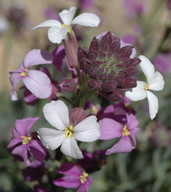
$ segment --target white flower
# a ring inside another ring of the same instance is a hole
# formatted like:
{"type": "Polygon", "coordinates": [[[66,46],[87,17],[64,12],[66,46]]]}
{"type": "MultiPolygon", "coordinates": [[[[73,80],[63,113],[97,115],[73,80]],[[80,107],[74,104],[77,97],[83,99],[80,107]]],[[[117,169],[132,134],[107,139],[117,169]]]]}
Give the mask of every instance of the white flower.
{"type": "Polygon", "coordinates": [[[158,99],[150,90],[158,91],[163,90],[164,86],[164,82],[163,77],[160,73],[156,71],[155,73],[154,68],[154,66],[145,56],[141,55],[139,57],[141,61],[140,66],[142,70],[146,77],[147,81],[148,82],[138,81],[137,80],[137,85],[136,87],[132,89],[132,92],[128,91],[126,93],[126,97],[133,101],[136,101],[145,99],[147,97],[149,105],[149,109],[150,117],[151,119],[155,118],[156,115],[158,111],[159,106],[158,103],[158,99]]]}
{"type": "Polygon", "coordinates": [[[67,32],[72,32],[71,25],[76,24],[82,25],[85,26],[96,27],[99,25],[100,21],[99,17],[96,15],[92,13],[85,13],[81,14],[75,18],[74,17],[76,9],[76,7],[72,7],[68,10],[64,10],[59,13],[59,15],[63,23],[61,23],[57,20],[48,20],[40,24],[33,28],[34,29],[45,27],[50,27],[48,31],[48,37],[51,42],[60,44],[63,39],[65,39],[67,32]]]}
{"type": "Polygon", "coordinates": [[[49,149],[54,150],[61,146],[60,150],[63,153],[67,156],[77,159],[79,159],[83,158],[82,152],[80,150],[77,144],[76,140],[86,142],[91,142],[97,140],[100,136],[99,124],[97,122],[97,118],[93,115],[86,118],[74,127],[70,124],[69,116],[69,112],[67,107],[63,101],[59,100],[57,101],[52,101],[44,106],[43,110],[45,118],[50,124],[56,128],[57,129],[45,128],[40,128],[38,131],[39,135],[44,146],[49,149]]]}

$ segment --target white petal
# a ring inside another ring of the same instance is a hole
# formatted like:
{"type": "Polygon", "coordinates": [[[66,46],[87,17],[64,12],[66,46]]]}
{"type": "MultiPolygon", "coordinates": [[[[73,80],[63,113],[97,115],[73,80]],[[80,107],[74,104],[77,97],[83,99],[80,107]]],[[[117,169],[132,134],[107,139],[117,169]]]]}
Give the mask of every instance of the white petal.
{"type": "Polygon", "coordinates": [[[38,133],[40,137],[42,142],[45,147],[50,149],[53,150],[57,149],[63,142],[65,138],[65,135],[63,131],[58,131],[53,129],[47,128],[40,128],[39,130],[38,128],[38,133]]]}
{"type": "Polygon", "coordinates": [[[75,14],[76,8],[77,7],[72,7],[68,10],[64,10],[59,13],[59,15],[62,20],[64,24],[69,25],[70,25],[72,21],[75,14]]]}
{"type": "Polygon", "coordinates": [[[56,27],[51,27],[48,31],[48,37],[49,41],[53,42],[51,43],[56,43],[60,44],[64,38],[63,39],[65,30],[62,28],[63,29],[56,27]]]}
{"type": "Polygon", "coordinates": [[[148,84],[150,82],[154,75],[154,65],[150,62],[151,61],[144,56],[142,54],[140,57],[139,55],[139,59],[141,60],[140,66],[142,70],[146,77],[148,84]]]}
{"type": "Polygon", "coordinates": [[[68,109],[64,102],[59,100],[57,101],[52,101],[44,106],[43,110],[44,114],[45,117],[48,122],[53,126],[60,130],[63,130],[69,126],[69,114],[68,109]]]}
{"type": "Polygon", "coordinates": [[[159,106],[158,103],[158,99],[152,92],[148,91],[147,92],[147,97],[149,105],[149,111],[151,120],[152,119],[154,119],[158,111],[159,106]]]}
{"type": "Polygon", "coordinates": [[[34,29],[42,28],[47,27],[57,27],[62,28],[62,26],[60,22],[56,20],[49,20],[45,21],[38,25],[33,28],[34,29]]]}
{"type": "Polygon", "coordinates": [[[163,77],[160,72],[155,72],[153,79],[148,83],[150,84],[149,89],[157,91],[163,90],[164,86],[164,81],[163,77]]]}
{"type": "Polygon", "coordinates": [[[92,116],[88,117],[74,127],[75,137],[77,140],[85,142],[91,142],[97,140],[100,136],[100,131],[99,124],[97,122],[97,118],[95,116],[92,116]]]}
{"type": "Polygon", "coordinates": [[[85,26],[96,27],[98,26],[100,22],[100,18],[96,15],[92,13],[84,13],[82,14],[81,14],[75,18],[74,19],[71,24],[77,24],[85,26]]]}
{"type": "Polygon", "coordinates": [[[83,157],[82,152],[80,150],[74,137],[73,136],[69,138],[67,138],[65,139],[61,147],[61,152],[65,154],[64,155],[77,159],[82,159],[83,157]]]}
{"type": "Polygon", "coordinates": [[[145,87],[146,83],[142,81],[137,81],[137,85],[136,87],[131,90],[133,91],[126,91],[125,96],[131,100],[134,101],[142,100],[146,98],[147,94],[145,90],[145,87]]]}

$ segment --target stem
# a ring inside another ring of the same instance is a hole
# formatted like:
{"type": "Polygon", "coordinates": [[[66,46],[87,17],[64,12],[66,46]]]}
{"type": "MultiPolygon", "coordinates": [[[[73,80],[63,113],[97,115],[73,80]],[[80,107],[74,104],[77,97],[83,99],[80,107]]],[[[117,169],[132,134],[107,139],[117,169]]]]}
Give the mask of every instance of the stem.
{"type": "Polygon", "coordinates": [[[80,70],[77,66],[76,69],[79,82],[80,85],[83,86],[83,80],[81,75],[80,70]]]}
{"type": "Polygon", "coordinates": [[[75,105],[76,104],[69,99],[62,95],[63,96],[58,96],[59,98],[69,103],[74,107],[75,105]]]}

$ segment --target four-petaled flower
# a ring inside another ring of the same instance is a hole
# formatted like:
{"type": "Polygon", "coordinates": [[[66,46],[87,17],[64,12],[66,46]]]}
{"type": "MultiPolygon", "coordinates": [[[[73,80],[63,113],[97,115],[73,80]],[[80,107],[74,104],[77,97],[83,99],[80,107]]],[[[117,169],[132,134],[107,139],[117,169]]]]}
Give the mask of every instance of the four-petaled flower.
{"type": "Polygon", "coordinates": [[[68,10],[64,10],[59,13],[59,15],[63,23],[61,23],[57,20],[47,20],[33,28],[34,29],[45,27],[50,27],[50,29],[48,31],[48,37],[51,42],[60,44],[62,41],[62,40],[66,38],[67,32],[72,32],[72,30],[71,25],[76,24],[82,25],[83,26],[96,27],[99,25],[100,21],[99,17],[96,15],[92,13],[83,13],[78,16],[75,19],[74,17],[76,9],[76,7],[72,7],[68,10]]]}
{"type": "Polygon", "coordinates": [[[67,107],[63,101],[60,100],[56,101],[52,101],[44,106],[43,110],[44,114],[45,117],[48,122],[58,130],[46,128],[40,128],[38,131],[39,134],[42,142],[46,148],[51,148],[49,149],[54,150],[61,146],[60,150],[67,156],[74,158],[79,159],[83,158],[82,152],[80,150],[77,144],[76,140],[86,142],[91,142],[97,140],[100,136],[100,132],[99,127],[96,116],[93,115],[86,118],[77,124],[75,125],[71,124],[71,115],[69,118],[69,112],[67,107]]]}
{"type": "Polygon", "coordinates": [[[39,117],[32,118],[30,117],[31,118],[27,118],[20,120],[16,120],[16,129],[13,129],[13,134],[12,139],[8,146],[8,148],[11,152],[12,155],[17,158],[17,157],[21,157],[24,161],[27,166],[31,166],[30,157],[31,156],[33,156],[37,161],[41,161],[45,158],[46,152],[45,148],[44,147],[41,143],[37,136],[37,133],[35,132],[28,133],[31,128],[36,122],[39,118],[39,117]]]}
{"type": "Polygon", "coordinates": [[[127,153],[132,151],[136,146],[136,144],[135,135],[139,132],[140,128],[138,127],[137,126],[139,122],[133,114],[126,114],[127,118],[127,123],[123,124],[120,123],[114,120],[109,118],[105,118],[99,121],[101,136],[99,139],[102,140],[108,140],[120,137],[120,140],[111,148],[107,150],[106,155],[109,155],[113,153],[127,153]]]}
{"type": "Polygon", "coordinates": [[[52,89],[51,82],[48,76],[44,73],[40,71],[36,70],[30,70],[29,68],[32,66],[43,64],[51,64],[52,62],[52,55],[49,53],[48,52],[37,49],[36,49],[29,51],[23,61],[20,68],[14,71],[10,72],[10,81],[12,85],[11,98],[11,100],[18,100],[16,91],[15,90],[16,87],[19,81],[22,80],[26,88],[34,95],[38,98],[44,99],[42,98],[47,98],[51,95],[52,89]]]}
{"type": "Polygon", "coordinates": [[[90,185],[92,182],[92,178],[89,177],[88,173],[87,173],[80,167],[71,163],[63,163],[59,171],[57,171],[58,173],[63,174],[66,176],[61,178],[60,178],[53,181],[54,185],[67,188],[78,188],[78,191],[76,192],[88,192],[89,190],[90,185]]]}
{"type": "Polygon", "coordinates": [[[127,91],[126,93],[126,97],[133,101],[136,101],[145,99],[147,97],[149,105],[149,110],[151,120],[152,119],[154,119],[158,111],[159,106],[158,103],[158,99],[150,90],[158,91],[163,90],[164,86],[164,82],[163,77],[160,72],[156,71],[155,73],[154,68],[154,66],[145,56],[141,55],[139,57],[141,61],[140,66],[142,70],[146,77],[147,81],[148,82],[138,81],[137,82],[137,86],[130,91],[127,91]]]}

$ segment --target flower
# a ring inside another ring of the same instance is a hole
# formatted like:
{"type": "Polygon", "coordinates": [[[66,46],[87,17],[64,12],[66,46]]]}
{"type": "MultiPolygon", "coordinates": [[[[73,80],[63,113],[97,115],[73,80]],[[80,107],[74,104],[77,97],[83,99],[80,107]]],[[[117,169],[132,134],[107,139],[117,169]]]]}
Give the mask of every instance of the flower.
{"type": "Polygon", "coordinates": [[[27,166],[31,166],[31,163],[29,157],[32,156],[38,161],[42,161],[45,158],[46,152],[44,147],[41,143],[37,136],[37,133],[35,132],[31,132],[31,134],[28,134],[29,131],[33,125],[39,118],[40,117],[31,118],[32,117],[23,119],[19,120],[16,120],[16,129],[13,129],[13,134],[12,139],[8,146],[8,149],[12,152],[10,153],[16,157],[18,157],[18,156],[22,158],[27,166]]]}
{"type": "MultiPolygon", "coordinates": [[[[61,149],[60,147],[61,152],[67,156],[78,159],[83,158],[82,152],[80,150],[77,144],[76,140],[86,142],[90,142],[94,141],[98,139],[100,135],[99,126],[97,122],[97,118],[93,115],[88,117],[84,119],[84,114],[77,117],[75,115],[75,121],[73,119],[73,114],[71,118],[69,115],[68,109],[64,102],[60,100],[56,101],[52,101],[44,106],[43,110],[45,118],[50,124],[56,128],[57,129],[44,128],[40,128],[38,131],[39,134],[42,142],[45,147],[54,150],[61,146],[61,149]],[[72,122],[77,122],[79,123],[77,124],[73,123],[72,122]],[[80,117],[83,120],[80,121],[80,117]]],[[[76,109],[76,114],[78,114],[77,111],[76,109]]]]}
{"type": "Polygon", "coordinates": [[[158,91],[163,90],[164,86],[164,82],[163,77],[160,72],[154,71],[154,67],[153,64],[144,56],[142,55],[138,57],[142,60],[141,61],[140,66],[142,70],[146,77],[147,81],[148,82],[138,81],[137,82],[137,86],[130,91],[127,91],[126,93],[126,97],[133,101],[136,101],[145,99],[147,97],[149,105],[149,111],[151,120],[152,119],[154,119],[158,111],[159,106],[158,105],[158,99],[150,90],[158,91]]]}
{"type": "Polygon", "coordinates": [[[93,39],[90,46],[89,51],[88,51],[83,48],[79,47],[78,52],[78,59],[80,67],[83,71],[83,72],[87,74],[88,78],[88,85],[91,90],[98,91],[99,94],[111,101],[116,101],[124,99],[125,92],[127,89],[132,88],[136,86],[136,79],[134,76],[137,71],[136,65],[141,61],[137,58],[135,58],[135,53],[136,55],[135,49],[131,46],[125,43],[110,32],[106,32],[98,36],[93,39]]]}
{"type": "Polygon", "coordinates": [[[32,66],[43,64],[51,64],[52,62],[52,55],[49,53],[48,52],[37,49],[32,49],[34,50],[29,51],[23,61],[20,68],[14,71],[10,72],[10,81],[12,85],[11,98],[11,100],[18,100],[16,91],[15,90],[16,87],[19,81],[22,80],[26,88],[33,94],[37,97],[42,99],[44,98],[48,98],[51,94],[52,88],[50,80],[48,76],[44,73],[40,71],[36,70],[30,70],[29,68],[32,66]]]}
{"type": "Polygon", "coordinates": [[[114,120],[109,118],[105,118],[99,121],[101,136],[99,139],[102,140],[108,140],[120,137],[120,140],[111,148],[106,151],[106,155],[109,155],[113,153],[127,153],[132,151],[136,146],[136,144],[135,135],[139,132],[140,128],[138,127],[137,126],[139,122],[133,114],[127,114],[127,123],[125,124],[118,123],[118,122],[114,120]]]}
{"type": "Polygon", "coordinates": [[[66,176],[61,178],[60,178],[53,181],[54,185],[67,188],[78,188],[78,191],[76,192],[88,192],[90,185],[92,182],[92,178],[89,177],[88,173],[87,173],[81,168],[76,165],[66,162],[68,163],[63,163],[61,167],[57,172],[66,176]]]}
{"type": "Polygon", "coordinates": [[[75,24],[84,25],[82,26],[96,27],[99,25],[100,21],[99,17],[92,13],[83,13],[78,16],[75,19],[74,17],[76,9],[76,7],[72,7],[68,10],[64,10],[59,13],[59,15],[63,23],[61,23],[57,20],[47,20],[33,28],[34,29],[36,29],[44,27],[50,27],[50,29],[48,31],[48,37],[51,42],[60,44],[62,41],[62,40],[66,38],[67,32],[72,32],[72,30],[71,25],[75,24]]]}

